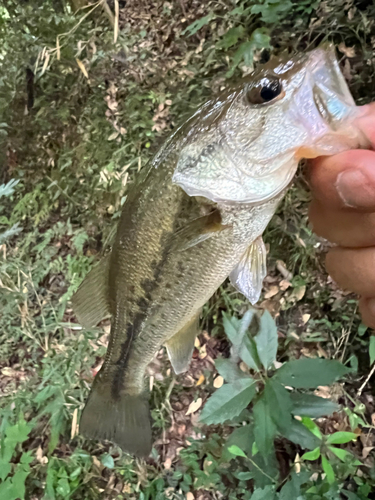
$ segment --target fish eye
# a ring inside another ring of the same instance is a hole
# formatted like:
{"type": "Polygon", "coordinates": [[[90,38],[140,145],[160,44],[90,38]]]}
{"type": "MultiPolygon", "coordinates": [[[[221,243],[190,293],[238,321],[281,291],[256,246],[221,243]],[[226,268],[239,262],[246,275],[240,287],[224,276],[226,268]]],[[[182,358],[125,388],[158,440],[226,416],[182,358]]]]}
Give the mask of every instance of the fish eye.
{"type": "Polygon", "coordinates": [[[282,86],[279,78],[271,76],[272,77],[264,77],[258,81],[253,83],[249,85],[247,89],[246,94],[247,101],[251,104],[263,104],[268,103],[274,100],[281,94],[282,90],[282,86]]]}

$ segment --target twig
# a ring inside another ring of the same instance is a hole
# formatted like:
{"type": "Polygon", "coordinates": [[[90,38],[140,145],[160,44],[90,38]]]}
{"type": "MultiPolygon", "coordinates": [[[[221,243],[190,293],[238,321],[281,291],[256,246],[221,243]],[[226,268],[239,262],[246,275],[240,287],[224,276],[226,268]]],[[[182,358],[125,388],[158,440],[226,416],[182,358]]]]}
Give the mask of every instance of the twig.
{"type": "Polygon", "coordinates": [[[363,390],[366,385],[375,371],[375,363],[374,363],[371,370],[368,375],[366,379],[359,389],[357,393],[357,397],[361,396],[363,390]]]}

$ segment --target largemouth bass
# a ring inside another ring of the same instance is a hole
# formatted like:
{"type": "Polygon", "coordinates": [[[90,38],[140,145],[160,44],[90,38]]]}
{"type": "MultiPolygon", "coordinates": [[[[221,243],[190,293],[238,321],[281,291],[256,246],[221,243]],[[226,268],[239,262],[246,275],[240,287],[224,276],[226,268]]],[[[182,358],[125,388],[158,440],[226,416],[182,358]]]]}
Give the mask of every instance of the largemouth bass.
{"type": "Polygon", "coordinates": [[[102,367],[96,377],[81,418],[80,431],[88,437],[113,441],[126,451],[141,456],[150,454],[152,441],[148,399],[144,383],[145,369],[161,346],[165,345],[175,373],[187,370],[193,350],[201,308],[228,276],[236,288],[253,303],[258,300],[266,270],[266,255],[262,234],[294,176],[300,159],[335,154],[350,148],[365,147],[365,140],[351,122],[359,112],[342,76],[332,47],[317,49],[289,60],[273,59],[224,95],[205,104],[169,138],[144,171],[125,202],[111,253],[89,273],[73,298],[73,307],[81,324],[86,327],[93,326],[106,317],[111,317],[111,330],[108,350],[102,367]]]}

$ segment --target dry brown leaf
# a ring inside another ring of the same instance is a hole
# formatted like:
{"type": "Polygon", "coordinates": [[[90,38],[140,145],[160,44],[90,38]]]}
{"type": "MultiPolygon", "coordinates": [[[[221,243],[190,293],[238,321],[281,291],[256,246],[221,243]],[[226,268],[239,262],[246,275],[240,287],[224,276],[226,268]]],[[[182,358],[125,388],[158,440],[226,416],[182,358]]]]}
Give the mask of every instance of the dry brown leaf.
{"type": "Polygon", "coordinates": [[[165,460],[164,464],[164,468],[167,470],[169,470],[171,468],[172,464],[172,459],[169,457],[165,460]]]}
{"type": "Polygon", "coordinates": [[[366,446],[368,447],[364,447],[362,451],[362,458],[365,459],[367,458],[369,454],[374,448],[374,446],[366,446]]]}
{"type": "Polygon", "coordinates": [[[224,384],[224,380],[222,376],[218,375],[214,380],[213,385],[216,389],[220,388],[224,384]]]}
{"type": "Polygon", "coordinates": [[[285,279],[283,280],[279,283],[279,286],[280,290],[284,291],[288,289],[291,285],[291,282],[285,279]]]}
{"type": "Polygon", "coordinates": [[[304,285],[297,287],[294,290],[292,295],[299,301],[304,297],[306,290],[306,286],[304,285]]]}
{"type": "Polygon", "coordinates": [[[309,320],[311,316],[311,314],[303,314],[302,317],[303,324],[306,324],[309,320]]]}
{"type": "Polygon", "coordinates": [[[330,387],[328,386],[318,386],[318,387],[314,392],[314,394],[325,399],[329,399],[331,398],[330,387]]]}
{"type": "Polygon", "coordinates": [[[195,347],[198,348],[199,348],[201,344],[200,345],[200,341],[198,337],[196,337],[194,344],[195,347]]]}
{"type": "Polygon", "coordinates": [[[197,382],[196,381],[196,386],[200,386],[204,381],[205,380],[205,376],[202,374],[201,374],[197,382]]]}
{"type": "Polygon", "coordinates": [[[371,419],[372,425],[375,425],[375,413],[372,413],[371,415],[371,419]]]}
{"type": "Polygon", "coordinates": [[[188,492],[187,494],[186,492],[186,500],[194,500],[195,498],[193,493],[192,492],[188,492]]]}
{"type": "Polygon", "coordinates": [[[276,295],[279,291],[279,287],[277,286],[271,286],[265,294],[264,297],[266,299],[270,298],[276,295]]]}
{"type": "Polygon", "coordinates": [[[82,61],[77,58],[76,59],[77,64],[84,76],[88,79],[89,77],[88,73],[82,61]]]}
{"type": "Polygon", "coordinates": [[[195,401],[191,402],[187,411],[185,415],[189,415],[196,412],[202,405],[202,398],[199,398],[195,401]]]}
{"type": "Polygon", "coordinates": [[[351,58],[355,57],[355,47],[347,47],[344,42],[343,42],[339,44],[338,49],[341,53],[343,53],[346,57],[351,58]]]}
{"type": "Polygon", "coordinates": [[[78,427],[77,423],[78,419],[78,408],[75,408],[74,412],[73,413],[71,429],[71,439],[73,439],[78,433],[78,427]]]}

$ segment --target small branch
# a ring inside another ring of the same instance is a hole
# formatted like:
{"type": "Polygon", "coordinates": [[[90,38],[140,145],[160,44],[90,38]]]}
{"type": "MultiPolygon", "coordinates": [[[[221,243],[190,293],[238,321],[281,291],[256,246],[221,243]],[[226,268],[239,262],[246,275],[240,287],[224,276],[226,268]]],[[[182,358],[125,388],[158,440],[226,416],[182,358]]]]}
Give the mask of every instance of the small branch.
{"type": "Polygon", "coordinates": [[[373,374],[374,374],[375,370],[375,363],[374,363],[371,370],[368,375],[366,379],[359,389],[357,393],[357,397],[361,396],[363,390],[373,374]]]}

